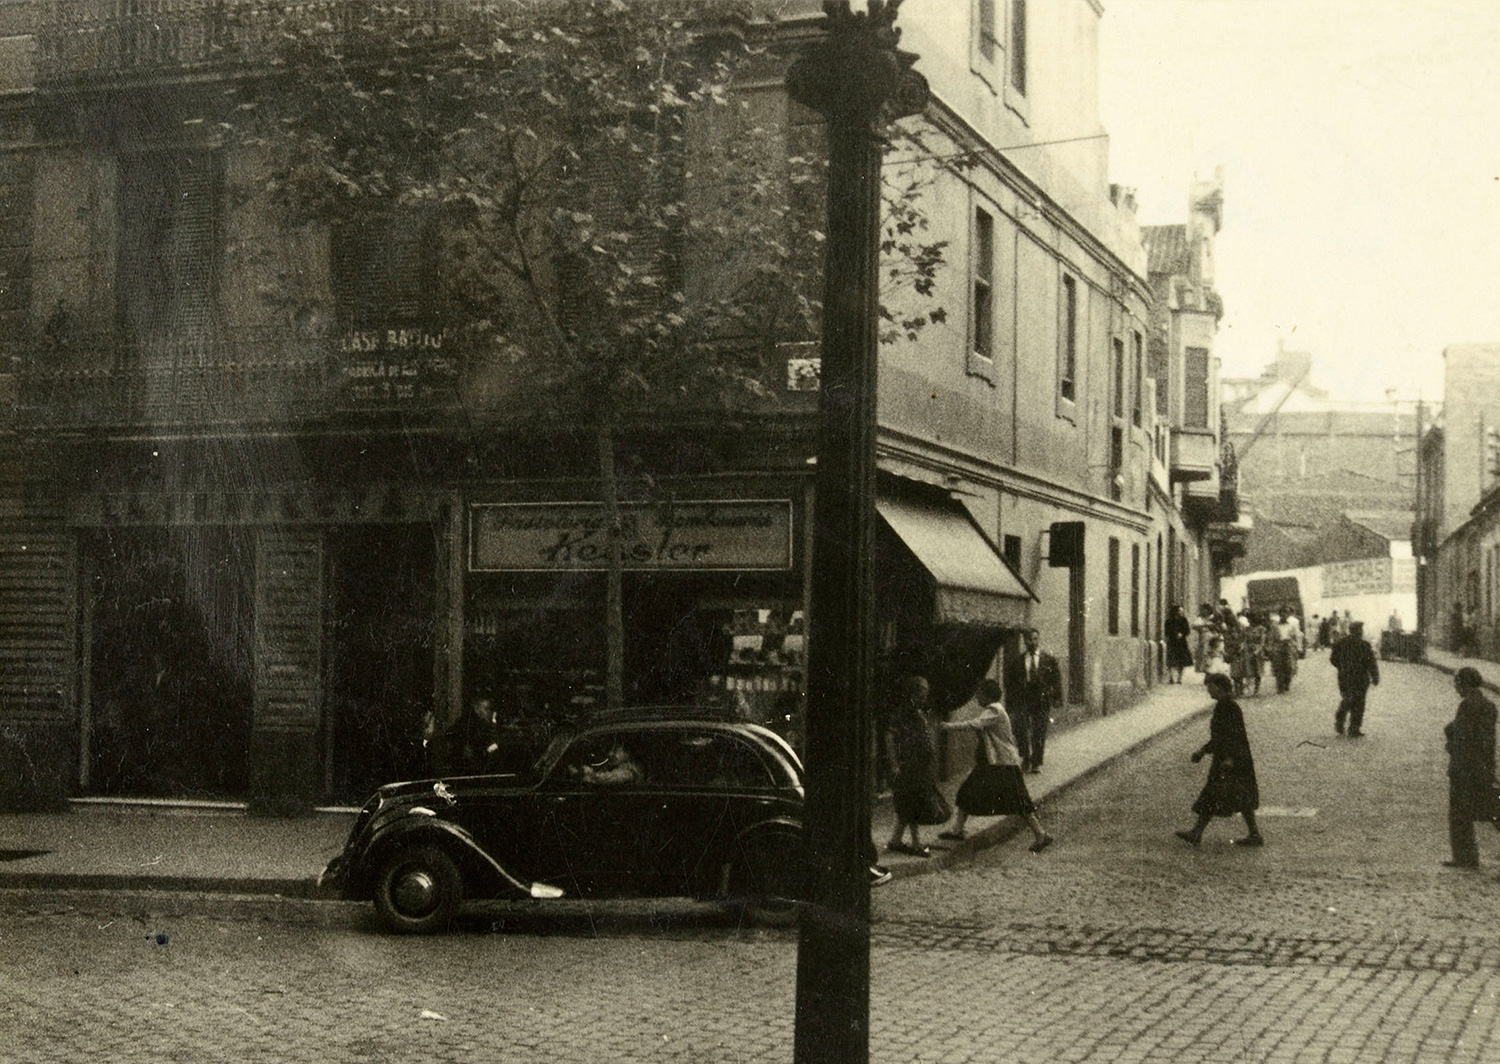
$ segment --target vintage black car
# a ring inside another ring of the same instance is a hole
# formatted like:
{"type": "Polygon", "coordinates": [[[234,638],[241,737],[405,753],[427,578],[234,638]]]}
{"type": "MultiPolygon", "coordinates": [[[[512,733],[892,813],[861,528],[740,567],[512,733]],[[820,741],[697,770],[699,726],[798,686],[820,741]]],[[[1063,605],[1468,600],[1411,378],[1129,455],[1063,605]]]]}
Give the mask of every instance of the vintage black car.
{"type": "Polygon", "coordinates": [[[464,899],[690,897],[734,904],[759,923],[784,924],[796,920],[795,896],[801,873],[803,782],[801,762],[783,738],[760,725],[659,711],[636,710],[596,715],[559,733],[528,772],[457,777],[383,785],[362,807],[343,850],[324,870],[320,883],[348,899],[371,899],[384,923],[396,932],[430,933],[446,927],[464,899]]]}

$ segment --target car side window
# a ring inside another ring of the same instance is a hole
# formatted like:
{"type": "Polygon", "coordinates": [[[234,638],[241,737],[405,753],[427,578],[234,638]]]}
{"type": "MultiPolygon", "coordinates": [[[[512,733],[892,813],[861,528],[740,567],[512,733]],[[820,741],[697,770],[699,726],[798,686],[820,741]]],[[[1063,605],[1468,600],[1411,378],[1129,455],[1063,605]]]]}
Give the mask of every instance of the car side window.
{"type": "Polygon", "coordinates": [[[626,733],[600,733],[582,737],[565,752],[554,774],[556,778],[581,783],[588,787],[601,789],[645,784],[649,777],[648,768],[640,755],[642,744],[639,736],[626,733]]]}
{"type": "Polygon", "coordinates": [[[759,751],[736,735],[719,732],[703,732],[680,735],[673,764],[679,781],[685,785],[717,790],[765,788],[773,785],[774,780],[759,751]]]}

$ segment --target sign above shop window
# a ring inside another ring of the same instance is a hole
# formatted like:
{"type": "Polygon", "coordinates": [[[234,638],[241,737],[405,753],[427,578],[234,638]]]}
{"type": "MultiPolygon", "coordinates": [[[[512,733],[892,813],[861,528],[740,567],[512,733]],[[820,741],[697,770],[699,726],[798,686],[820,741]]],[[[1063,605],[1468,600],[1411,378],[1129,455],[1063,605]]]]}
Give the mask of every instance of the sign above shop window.
{"type": "Polygon", "coordinates": [[[456,401],[460,374],[459,362],[453,351],[452,335],[439,328],[407,327],[348,329],[338,339],[342,371],[342,389],[345,401],[351,407],[397,407],[447,404],[456,401]]]}
{"type": "MultiPolygon", "coordinates": [[[[792,568],[792,503],[788,500],[675,500],[667,503],[621,503],[623,569],[640,571],[745,570],[778,571],[792,568]]],[[[473,504],[470,511],[470,570],[475,572],[604,570],[607,566],[608,540],[603,504],[590,502],[522,504],[473,504]]]]}

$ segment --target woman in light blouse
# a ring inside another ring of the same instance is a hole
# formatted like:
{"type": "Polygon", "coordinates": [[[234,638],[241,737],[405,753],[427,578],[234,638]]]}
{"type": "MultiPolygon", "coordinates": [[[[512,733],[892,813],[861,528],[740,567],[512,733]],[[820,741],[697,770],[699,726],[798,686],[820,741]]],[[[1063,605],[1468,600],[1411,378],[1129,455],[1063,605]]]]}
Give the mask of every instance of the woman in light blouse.
{"type": "Polygon", "coordinates": [[[964,838],[967,819],[971,816],[1013,815],[1022,817],[1034,836],[1031,852],[1039,853],[1053,842],[1038,820],[1020,768],[1021,760],[1013,735],[1010,720],[1001,700],[1002,690],[994,679],[984,678],[977,685],[975,699],[983,708],[974,718],[940,723],[948,731],[971,730],[976,734],[975,766],[956,794],[957,815],[952,828],[939,834],[941,839],[960,840],[964,838]]]}

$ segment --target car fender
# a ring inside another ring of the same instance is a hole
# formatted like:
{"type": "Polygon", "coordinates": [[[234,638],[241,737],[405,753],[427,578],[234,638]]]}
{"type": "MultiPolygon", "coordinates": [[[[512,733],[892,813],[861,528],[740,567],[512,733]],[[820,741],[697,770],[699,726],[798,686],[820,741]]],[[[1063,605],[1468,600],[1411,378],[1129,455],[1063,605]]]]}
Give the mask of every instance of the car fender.
{"type": "Polygon", "coordinates": [[[780,815],[757,822],[738,833],[726,856],[726,860],[721,869],[717,895],[722,900],[734,901],[737,893],[743,889],[744,877],[749,870],[736,865],[744,853],[752,853],[761,839],[774,836],[789,835],[797,840],[796,858],[804,862],[804,868],[795,874],[799,877],[805,873],[805,865],[803,845],[803,827],[799,820],[785,815],[780,815]]]}
{"type": "Polygon", "coordinates": [[[502,887],[507,887],[523,897],[530,895],[531,886],[519,880],[482,848],[468,831],[458,825],[435,818],[431,812],[420,807],[415,808],[380,828],[372,837],[360,862],[367,882],[372,881],[375,871],[389,854],[406,846],[427,844],[438,845],[458,862],[461,870],[469,871],[478,870],[493,876],[502,887]]]}
{"type": "Polygon", "coordinates": [[[784,815],[780,815],[760,821],[741,830],[734,840],[735,847],[752,838],[766,832],[790,831],[800,838],[803,831],[803,824],[795,818],[784,815]]]}
{"type": "Polygon", "coordinates": [[[741,830],[735,837],[725,855],[727,859],[721,871],[720,892],[727,890],[732,866],[747,845],[753,845],[761,836],[786,833],[792,833],[801,843],[803,830],[803,825],[798,819],[782,815],[760,821],[741,830]]]}

